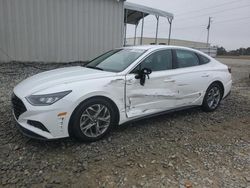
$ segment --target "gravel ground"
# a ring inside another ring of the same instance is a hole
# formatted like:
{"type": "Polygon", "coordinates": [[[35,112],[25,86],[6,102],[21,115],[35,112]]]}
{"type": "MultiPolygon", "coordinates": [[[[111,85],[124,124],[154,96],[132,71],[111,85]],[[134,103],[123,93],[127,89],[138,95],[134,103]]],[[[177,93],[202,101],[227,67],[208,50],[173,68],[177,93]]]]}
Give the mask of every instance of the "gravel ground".
{"type": "Polygon", "coordinates": [[[231,95],[224,100],[216,112],[206,113],[197,108],[169,114],[124,125],[117,128],[107,137],[100,141],[93,143],[80,143],[68,138],[62,140],[47,142],[36,141],[25,137],[17,131],[11,112],[10,97],[13,87],[24,78],[45,70],[56,68],[60,66],[73,66],[66,64],[30,64],[16,63],[0,64],[0,82],[1,86],[0,95],[0,165],[0,187],[132,187],[226,187],[250,187],[250,80],[248,76],[250,72],[250,62],[242,60],[232,60],[222,59],[222,61],[233,67],[234,84],[231,95]]]}

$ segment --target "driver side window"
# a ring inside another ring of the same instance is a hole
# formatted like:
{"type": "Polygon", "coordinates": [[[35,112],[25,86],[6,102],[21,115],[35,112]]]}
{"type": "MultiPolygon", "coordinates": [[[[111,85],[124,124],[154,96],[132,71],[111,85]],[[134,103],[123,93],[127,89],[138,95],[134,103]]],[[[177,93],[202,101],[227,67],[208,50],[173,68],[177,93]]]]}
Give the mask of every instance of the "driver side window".
{"type": "Polygon", "coordinates": [[[152,72],[158,71],[162,71],[172,69],[172,54],[171,49],[167,50],[163,50],[155,52],[149,56],[135,68],[132,72],[133,73],[135,73],[144,68],[148,68],[148,69],[152,70],[152,72]]]}

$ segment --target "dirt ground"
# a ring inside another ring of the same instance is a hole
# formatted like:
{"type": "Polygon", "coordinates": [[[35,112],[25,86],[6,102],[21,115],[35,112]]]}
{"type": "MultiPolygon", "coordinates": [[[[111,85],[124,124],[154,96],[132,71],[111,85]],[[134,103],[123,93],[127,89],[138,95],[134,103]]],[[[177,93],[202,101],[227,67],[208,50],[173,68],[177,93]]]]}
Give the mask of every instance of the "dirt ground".
{"type": "Polygon", "coordinates": [[[250,71],[250,60],[220,59],[223,63],[231,65],[234,83],[231,95],[222,102],[220,107],[214,112],[206,113],[197,108],[169,114],[135,122],[118,127],[108,136],[102,140],[94,143],[80,143],[69,138],[61,140],[46,142],[38,141],[27,138],[17,131],[11,112],[10,96],[13,88],[17,83],[29,76],[45,70],[56,68],[60,66],[73,66],[64,64],[48,64],[0,63],[0,145],[0,187],[120,187],[202,187],[243,187],[250,187],[250,81],[249,77],[250,71]]]}

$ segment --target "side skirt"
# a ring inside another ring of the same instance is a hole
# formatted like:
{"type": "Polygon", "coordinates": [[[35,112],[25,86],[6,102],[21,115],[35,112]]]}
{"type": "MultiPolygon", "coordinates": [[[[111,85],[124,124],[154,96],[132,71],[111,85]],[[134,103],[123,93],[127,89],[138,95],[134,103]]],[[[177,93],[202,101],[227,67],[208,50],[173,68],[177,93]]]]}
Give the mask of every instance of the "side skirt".
{"type": "Polygon", "coordinates": [[[184,110],[193,108],[198,107],[200,107],[200,105],[193,105],[191,106],[179,107],[179,108],[168,110],[160,112],[159,112],[152,114],[146,115],[142,117],[136,117],[121,124],[119,125],[122,125],[133,122],[138,121],[145,119],[146,119],[157,116],[166,114],[175,112],[184,110]]]}

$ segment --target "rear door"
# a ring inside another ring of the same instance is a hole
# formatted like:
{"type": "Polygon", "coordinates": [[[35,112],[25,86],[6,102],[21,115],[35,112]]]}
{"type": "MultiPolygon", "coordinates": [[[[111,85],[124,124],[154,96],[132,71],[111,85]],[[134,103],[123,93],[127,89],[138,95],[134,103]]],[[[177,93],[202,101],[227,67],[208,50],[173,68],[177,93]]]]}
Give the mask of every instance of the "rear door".
{"type": "Polygon", "coordinates": [[[176,107],[179,107],[192,105],[196,105],[200,104],[201,100],[202,100],[211,76],[209,72],[208,73],[207,65],[201,61],[199,55],[192,51],[180,49],[175,49],[174,51],[175,67],[175,75],[173,78],[176,82],[176,88],[178,92],[178,99],[176,103],[176,107]]]}

